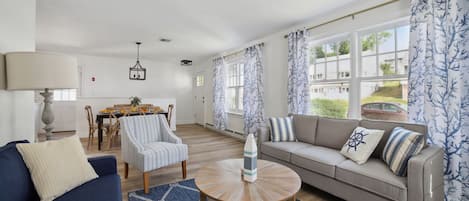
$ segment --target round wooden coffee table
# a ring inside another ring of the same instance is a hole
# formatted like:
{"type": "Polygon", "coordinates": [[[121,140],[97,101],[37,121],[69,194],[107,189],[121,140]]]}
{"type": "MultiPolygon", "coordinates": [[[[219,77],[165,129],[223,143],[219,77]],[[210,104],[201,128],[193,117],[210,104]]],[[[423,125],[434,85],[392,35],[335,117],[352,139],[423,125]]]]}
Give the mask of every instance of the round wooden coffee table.
{"type": "Polygon", "coordinates": [[[263,160],[257,160],[257,180],[253,183],[246,182],[242,179],[243,159],[228,159],[208,164],[199,170],[195,178],[195,183],[200,192],[200,201],[206,201],[207,197],[217,200],[244,201],[267,201],[296,200],[296,194],[299,190],[301,186],[301,180],[297,173],[285,166],[280,164],[263,160]]]}

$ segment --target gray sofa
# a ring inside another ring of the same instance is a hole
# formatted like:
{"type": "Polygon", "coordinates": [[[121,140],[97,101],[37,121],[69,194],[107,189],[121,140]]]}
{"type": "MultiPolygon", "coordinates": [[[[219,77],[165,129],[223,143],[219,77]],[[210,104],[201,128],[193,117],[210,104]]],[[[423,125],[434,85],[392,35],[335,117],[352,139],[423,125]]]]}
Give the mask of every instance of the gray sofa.
{"type": "Polygon", "coordinates": [[[425,134],[428,129],[423,125],[367,120],[334,119],[302,115],[293,115],[293,128],[298,142],[270,142],[270,129],[266,127],[259,129],[258,136],[259,158],[277,162],[293,169],[299,174],[303,182],[346,200],[367,201],[389,200],[412,201],[438,201],[443,200],[443,150],[435,146],[426,146],[420,153],[409,160],[407,177],[401,177],[394,175],[388,167],[380,158],[382,152],[392,129],[398,126],[425,134]],[[365,164],[359,165],[341,155],[340,150],[352,132],[358,126],[373,129],[385,130],[385,134],[370,158],[365,164]]]}

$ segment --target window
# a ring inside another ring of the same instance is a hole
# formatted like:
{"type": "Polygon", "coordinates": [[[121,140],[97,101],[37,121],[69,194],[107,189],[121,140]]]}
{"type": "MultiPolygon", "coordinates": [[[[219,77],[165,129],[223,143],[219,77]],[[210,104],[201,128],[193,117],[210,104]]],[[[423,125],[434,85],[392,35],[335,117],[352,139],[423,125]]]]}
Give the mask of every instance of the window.
{"type": "Polygon", "coordinates": [[[331,117],[344,118],[347,116],[349,93],[349,80],[351,75],[350,40],[348,39],[337,39],[325,42],[317,42],[313,41],[310,45],[310,74],[309,76],[311,81],[312,113],[316,115],[331,117]]]}
{"type": "Polygon", "coordinates": [[[407,78],[409,54],[409,26],[402,22],[398,22],[362,31],[353,31],[346,37],[331,37],[325,40],[319,40],[311,41],[309,46],[310,62],[309,74],[311,90],[311,113],[315,115],[339,118],[351,117],[355,118],[389,120],[396,121],[407,121],[407,78]]]}
{"type": "Polygon", "coordinates": [[[56,101],[75,101],[77,96],[76,89],[62,89],[60,90],[53,90],[53,100],[56,101]]]}
{"type": "Polygon", "coordinates": [[[227,99],[229,111],[235,113],[241,113],[243,109],[243,96],[244,74],[243,76],[244,70],[244,64],[240,62],[236,62],[238,63],[233,63],[228,65],[228,80],[227,99]]]}
{"type": "Polygon", "coordinates": [[[199,87],[204,86],[204,76],[202,75],[197,75],[196,78],[196,87],[199,87]]]}
{"type": "Polygon", "coordinates": [[[360,84],[361,86],[360,93],[361,91],[360,104],[375,103],[381,103],[381,109],[373,111],[361,110],[361,117],[365,119],[373,119],[399,121],[407,121],[407,99],[408,85],[407,81],[409,46],[409,25],[396,25],[389,28],[383,29],[361,34],[359,43],[361,46],[361,64],[360,69],[362,78],[360,84]]]}

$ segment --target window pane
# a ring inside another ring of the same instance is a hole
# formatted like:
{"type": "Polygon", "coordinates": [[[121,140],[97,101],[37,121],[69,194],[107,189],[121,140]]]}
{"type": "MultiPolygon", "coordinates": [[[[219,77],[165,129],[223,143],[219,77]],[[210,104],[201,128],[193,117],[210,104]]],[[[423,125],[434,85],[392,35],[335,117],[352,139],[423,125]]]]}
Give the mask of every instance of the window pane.
{"type": "Polygon", "coordinates": [[[337,118],[346,118],[348,109],[348,90],[349,86],[348,83],[333,83],[335,84],[317,85],[312,85],[311,90],[312,99],[311,106],[311,110],[312,114],[321,116],[337,118]]]}
{"type": "Polygon", "coordinates": [[[388,29],[390,30],[383,31],[378,33],[377,36],[379,49],[378,52],[380,53],[391,52],[395,51],[395,44],[394,29],[388,29]]]}
{"type": "Polygon", "coordinates": [[[340,60],[339,63],[339,79],[345,79],[350,78],[351,66],[351,61],[350,59],[346,59],[344,60],[340,60]]]}
{"type": "Polygon", "coordinates": [[[315,47],[314,48],[314,53],[315,63],[322,62],[326,61],[325,60],[325,51],[323,46],[317,46],[315,47]]]}
{"type": "Polygon", "coordinates": [[[332,62],[327,62],[327,79],[337,79],[337,63],[339,62],[335,61],[330,61],[332,62]]]}
{"type": "Polygon", "coordinates": [[[70,92],[70,99],[68,100],[76,100],[76,98],[77,90],[75,89],[71,89],[70,92]]]}
{"type": "Polygon", "coordinates": [[[397,66],[398,74],[406,74],[408,73],[409,59],[409,55],[408,51],[403,51],[405,52],[401,52],[397,53],[397,66]]]}
{"type": "Polygon", "coordinates": [[[308,73],[309,81],[311,81],[315,80],[314,74],[315,66],[314,64],[310,65],[309,66],[308,73]]]}
{"type": "Polygon", "coordinates": [[[376,119],[380,120],[403,121],[407,121],[407,92],[408,88],[406,80],[388,80],[384,81],[362,82],[361,85],[361,115],[363,119],[376,119]]]}
{"type": "Polygon", "coordinates": [[[339,45],[338,49],[339,59],[343,59],[348,58],[346,59],[350,58],[350,41],[348,40],[343,41],[339,42],[338,47],[339,45]]]}
{"type": "Polygon", "coordinates": [[[396,71],[395,66],[395,54],[393,53],[389,53],[391,54],[387,54],[379,55],[379,75],[382,76],[391,75],[395,74],[396,71]]]}
{"type": "Polygon", "coordinates": [[[377,75],[377,71],[376,56],[367,56],[362,58],[362,64],[361,66],[362,76],[366,77],[369,76],[375,76],[377,75]]]}
{"type": "Polygon", "coordinates": [[[330,43],[326,45],[326,54],[327,58],[325,58],[329,61],[333,60],[337,60],[337,47],[336,43],[330,43]]]}
{"type": "Polygon", "coordinates": [[[243,87],[240,87],[239,89],[239,93],[238,106],[239,110],[243,110],[243,87]]]}
{"type": "Polygon", "coordinates": [[[228,88],[227,91],[227,97],[228,105],[229,109],[234,110],[236,109],[236,92],[235,88],[228,88]]]}
{"type": "Polygon", "coordinates": [[[239,64],[239,86],[243,86],[244,84],[244,64],[239,64]]]}
{"type": "Polygon", "coordinates": [[[376,54],[376,34],[374,33],[370,34],[369,34],[362,37],[361,38],[362,54],[363,56],[368,55],[376,54]]]}
{"type": "Polygon", "coordinates": [[[408,49],[409,45],[409,26],[401,26],[403,27],[399,27],[396,29],[397,37],[397,50],[404,50],[408,49]]]}
{"type": "Polygon", "coordinates": [[[313,75],[313,79],[315,76],[315,80],[321,80],[325,79],[325,63],[319,63],[317,64],[316,65],[316,72],[314,76],[313,75]]]}

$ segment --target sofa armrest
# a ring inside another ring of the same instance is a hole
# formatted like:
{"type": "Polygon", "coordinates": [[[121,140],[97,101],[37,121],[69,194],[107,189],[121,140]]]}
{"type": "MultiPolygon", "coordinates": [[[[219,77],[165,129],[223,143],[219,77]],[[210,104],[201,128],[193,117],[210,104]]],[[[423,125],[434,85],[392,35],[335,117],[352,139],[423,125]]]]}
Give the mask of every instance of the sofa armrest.
{"type": "Polygon", "coordinates": [[[270,131],[268,127],[264,126],[260,127],[259,127],[257,131],[257,144],[259,151],[262,143],[270,140],[270,131]]]}
{"type": "Polygon", "coordinates": [[[417,155],[410,158],[408,162],[407,178],[408,182],[408,200],[417,201],[423,201],[444,200],[444,194],[443,189],[444,185],[443,172],[444,165],[443,160],[443,149],[439,147],[434,145],[430,145],[422,150],[420,154],[417,155]]]}
{"type": "Polygon", "coordinates": [[[108,156],[103,156],[88,158],[88,161],[94,169],[96,173],[100,176],[112,175],[117,174],[117,164],[116,159],[114,156],[110,155],[108,156]]]}

